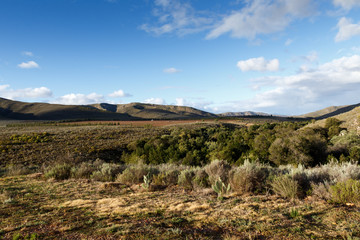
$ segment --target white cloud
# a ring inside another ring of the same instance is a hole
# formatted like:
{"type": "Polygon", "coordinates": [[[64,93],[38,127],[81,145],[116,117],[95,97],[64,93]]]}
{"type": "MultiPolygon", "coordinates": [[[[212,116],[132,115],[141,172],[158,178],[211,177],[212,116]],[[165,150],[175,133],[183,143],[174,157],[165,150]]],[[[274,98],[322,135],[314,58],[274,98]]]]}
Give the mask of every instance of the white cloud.
{"type": "Polygon", "coordinates": [[[153,104],[157,104],[162,105],[166,104],[165,100],[161,98],[151,98],[147,99],[143,101],[144,103],[153,104]]]}
{"type": "Polygon", "coordinates": [[[338,21],[337,27],[339,30],[335,38],[335,41],[338,42],[350,39],[352,37],[358,35],[360,35],[360,23],[356,24],[353,24],[351,20],[352,19],[350,19],[343,17],[338,21]]]}
{"type": "Polygon", "coordinates": [[[154,9],[153,14],[157,19],[157,24],[144,24],[139,27],[146,32],[152,33],[156,35],[160,35],[168,33],[175,33],[181,36],[187,34],[201,31],[207,29],[214,20],[206,14],[195,11],[189,3],[182,3],[178,0],[155,0],[156,9],[154,9]]]}
{"type": "Polygon", "coordinates": [[[32,88],[19,89],[13,90],[15,89],[10,88],[10,85],[0,85],[0,96],[6,98],[15,100],[19,99],[34,98],[47,98],[52,96],[52,91],[46,87],[32,88]]]}
{"type": "Polygon", "coordinates": [[[213,110],[211,107],[211,106],[213,103],[213,102],[205,100],[200,98],[201,99],[190,99],[190,100],[183,98],[176,98],[175,101],[175,105],[180,106],[185,106],[192,107],[198,109],[209,110],[213,110]]]}
{"type": "Polygon", "coordinates": [[[285,29],[290,23],[296,19],[311,16],[314,12],[312,4],[312,0],[256,0],[252,1],[243,1],[248,4],[239,11],[234,11],[229,15],[224,17],[221,23],[219,24],[207,35],[207,39],[216,38],[226,33],[230,33],[232,37],[254,39],[259,34],[267,34],[281,31],[285,29]]]}
{"type": "Polygon", "coordinates": [[[358,0],[333,0],[333,4],[336,6],[342,7],[344,9],[349,10],[354,7],[360,6],[360,1],[358,0]]]}
{"type": "Polygon", "coordinates": [[[265,60],[264,57],[260,57],[258,58],[253,58],[246,60],[239,61],[237,64],[237,67],[241,69],[241,71],[245,72],[248,71],[278,71],[279,69],[279,59],[265,60]]]}
{"type": "Polygon", "coordinates": [[[253,80],[255,84],[260,84],[268,86],[273,89],[257,94],[254,99],[240,103],[244,106],[248,106],[252,110],[265,110],[268,112],[276,113],[293,114],[301,112],[307,112],[320,109],[320,108],[332,105],[341,105],[359,103],[360,75],[360,55],[354,55],[350,57],[343,57],[321,65],[314,69],[304,71],[294,75],[286,76],[268,77],[253,80]]]}
{"type": "Polygon", "coordinates": [[[24,51],[23,50],[22,55],[29,56],[29,57],[33,56],[33,53],[29,51],[24,51]]]}
{"type": "Polygon", "coordinates": [[[120,89],[116,91],[115,91],[107,96],[114,98],[128,97],[132,96],[129,94],[124,92],[124,91],[120,89]]]}
{"type": "Polygon", "coordinates": [[[76,94],[72,93],[70,94],[69,94],[62,96],[55,101],[53,102],[56,103],[70,105],[83,105],[97,103],[105,102],[104,96],[100,94],[95,93],[87,94],[89,95],[81,94],[76,94]]]}
{"type": "Polygon", "coordinates": [[[176,102],[175,105],[180,106],[186,106],[186,102],[185,104],[186,100],[183,98],[176,98],[176,102]]]}
{"type": "Polygon", "coordinates": [[[181,72],[181,70],[171,67],[171,68],[164,69],[163,72],[166,73],[172,74],[175,73],[181,72]]]}
{"type": "Polygon", "coordinates": [[[20,64],[18,64],[18,67],[24,69],[39,68],[39,65],[34,61],[29,61],[27,62],[23,62],[20,64]]]}

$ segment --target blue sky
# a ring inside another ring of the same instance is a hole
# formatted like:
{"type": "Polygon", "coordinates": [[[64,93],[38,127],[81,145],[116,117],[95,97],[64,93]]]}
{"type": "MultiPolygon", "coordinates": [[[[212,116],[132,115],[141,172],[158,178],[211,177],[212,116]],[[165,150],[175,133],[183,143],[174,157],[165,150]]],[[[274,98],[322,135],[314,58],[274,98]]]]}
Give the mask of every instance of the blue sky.
{"type": "Polygon", "coordinates": [[[162,104],[186,105],[217,113],[231,111],[260,111],[275,114],[301,114],[333,105],[355,104],[360,102],[360,0],[239,0],[219,1],[197,0],[52,0],[0,0],[0,97],[29,102],[43,102],[67,104],[88,104],[101,102],[116,103],[140,102],[162,104]]]}

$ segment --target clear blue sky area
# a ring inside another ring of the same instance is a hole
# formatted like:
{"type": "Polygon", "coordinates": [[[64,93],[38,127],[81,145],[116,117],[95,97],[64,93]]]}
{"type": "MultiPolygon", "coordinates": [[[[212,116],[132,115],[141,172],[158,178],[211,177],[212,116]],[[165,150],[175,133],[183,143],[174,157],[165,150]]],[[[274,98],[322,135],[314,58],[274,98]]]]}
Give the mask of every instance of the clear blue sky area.
{"type": "Polygon", "coordinates": [[[274,114],[295,115],[317,110],[328,106],[360,103],[360,0],[235,0],[225,1],[191,0],[0,0],[0,97],[29,102],[44,102],[65,104],[118,103],[139,102],[190,106],[216,113],[232,111],[259,111],[274,114]]]}

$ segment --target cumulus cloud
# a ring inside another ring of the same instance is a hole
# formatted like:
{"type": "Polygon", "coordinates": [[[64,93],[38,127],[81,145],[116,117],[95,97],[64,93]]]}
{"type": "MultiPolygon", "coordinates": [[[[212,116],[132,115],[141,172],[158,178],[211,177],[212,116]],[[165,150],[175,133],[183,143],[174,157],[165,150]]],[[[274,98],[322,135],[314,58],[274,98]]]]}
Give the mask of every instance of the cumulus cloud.
{"type": "Polygon", "coordinates": [[[259,84],[266,85],[273,89],[260,93],[258,93],[255,98],[242,104],[248,106],[253,109],[267,110],[274,113],[286,113],[290,114],[295,113],[312,111],[326,106],[335,105],[341,105],[359,102],[360,76],[360,55],[354,55],[349,57],[343,57],[321,65],[317,68],[299,72],[298,74],[287,76],[275,76],[262,78],[253,80],[255,84],[259,84]]]}
{"type": "Polygon", "coordinates": [[[178,0],[155,0],[155,9],[153,10],[153,14],[157,19],[157,23],[153,24],[144,24],[139,27],[146,32],[152,33],[156,35],[160,35],[168,33],[175,33],[179,35],[185,35],[187,34],[201,31],[210,27],[210,25],[214,20],[206,14],[195,11],[192,6],[188,3],[182,3],[178,0]]]}
{"type": "Polygon", "coordinates": [[[39,65],[34,61],[30,61],[26,62],[22,62],[21,64],[18,64],[18,67],[24,69],[25,69],[39,68],[39,65]]]}
{"type": "Polygon", "coordinates": [[[333,4],[336,6],[338,6],[346,10],[350,10],[351,8],[360,6],[360,1],[358,0],[333,0],[333,4]]]}
{"type": "Polygon", "coordinates": [[[157,104],[162,105],[166,104],[165,100],[161,98],[151,98],[147,99],[143,101],[144,103],[153,104],[157,104]]]}
{"type": "Polygon", "coordinates": [[[279,69],[279,60],[277,59],[267,60],[266,61],[264,57],[261,57],[257,58],[253,58],[246,60],[239,61],[236,66],[244,72],[251,71],[263,71],[261,72],[268,71],[278,71],[279,69]]]}
{"type": "Polygon", "coordinates": [[[352,20],[344,17],[342,17],[339,21],[337,25],[337,27],[339,30],[335,38],[335,41],[338,42],[350,39],[352,37],[358,35],[360,35],[360,23],[356,24],[352,23],[352,20]]]}
{"type": "Polygon", "coordinates": [[[52,91],[49,89],[45,87],[34,88],[14,89],[10,88],[10,85],[0,85],[0,96],[6,98],[16,100],[21,99],[32,98],[36,99],[37,98],[47,98],[52,96],[52,91]]]}
{"type": "Polygon", "coordinates": [[[105,102],[104,96],[100,94],[95,93],[87,94],[89,95],[81,94],[76,94],[72,93],[60,97],[55,101],[53,102],[56,103],[68,105],[83,105],[97,103],[105,102]]]}
{"type": "Polygon", "coordinates": [[[172,68],[167,68],[163,70],[164,73],[168,73],[171,74],[181,72],[181,70],[171,67],[172,68]]]}
{"type": "Polygon", "coordinates": [[[120,89],[116,91],[115,91],[107,96],[114,98],[128,97],[132,96],[129,94],[124,92],[124,91],[120,89]]]}
{"type": "Polygon", "coordinates": [[[230,14],[224,17],[221,23],[216,26],[207,36],[207,39],[216,38],[226,33],[230,33],[232,37],[241,38],[254,39],[259,34],[267,34],[281,31],[285,29],[290,23],[296,19],[310,16],[314,13],[312,0],[256,0],[251,1],[245,1],[248,5],[238,11],[234,11],[230,14]]]}

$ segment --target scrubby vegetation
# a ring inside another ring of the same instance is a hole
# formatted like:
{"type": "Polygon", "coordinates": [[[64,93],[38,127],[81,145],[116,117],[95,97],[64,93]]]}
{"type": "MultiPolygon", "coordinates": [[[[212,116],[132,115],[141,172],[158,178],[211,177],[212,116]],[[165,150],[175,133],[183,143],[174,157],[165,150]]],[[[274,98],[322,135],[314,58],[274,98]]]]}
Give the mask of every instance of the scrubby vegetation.
{"type": "Polygon", "coordinates": [[[308,127],[306,122],[273,122],[247,126],[221,123],[210,124],[202,123],[169,127],[120,127],[116,125],[106,126],[26,126],[5,128],[0,135],[0,238],[37,239],[55,239],[98,239],[138,238],[185,239],[299,239],[318,238],[323,239],[360,237],[360,200],[360,138],[358,134],[342,128],[338,120],[332,118],[322,127],[308,127]]]}

